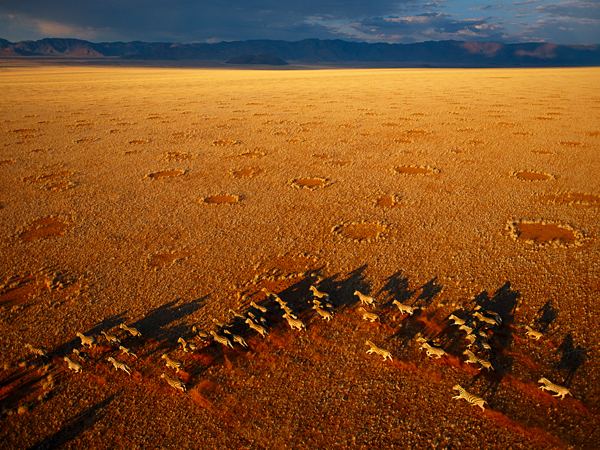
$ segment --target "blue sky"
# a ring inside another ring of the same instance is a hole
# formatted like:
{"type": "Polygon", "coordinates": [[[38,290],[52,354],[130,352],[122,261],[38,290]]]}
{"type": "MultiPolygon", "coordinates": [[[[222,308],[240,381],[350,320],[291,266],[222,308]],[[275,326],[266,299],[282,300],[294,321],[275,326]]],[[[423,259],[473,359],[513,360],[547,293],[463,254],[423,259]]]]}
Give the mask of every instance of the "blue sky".
{"type": "Polygon", "coordinates": [[[539,41],[567,44],[600,44],[600,0],[565,0],[561,1],[531,0],[482,1],[416,0],[177,0],[0,0],[0,36],[13,41],[46,37],[72,37],[98,41],[131,40],[185,42],[213,42],[225,40],[268,39],[298,40],[308,38],[337,39],[373,42],[397,42],[404,43],[447,39],[508,42],[539,41]]]}

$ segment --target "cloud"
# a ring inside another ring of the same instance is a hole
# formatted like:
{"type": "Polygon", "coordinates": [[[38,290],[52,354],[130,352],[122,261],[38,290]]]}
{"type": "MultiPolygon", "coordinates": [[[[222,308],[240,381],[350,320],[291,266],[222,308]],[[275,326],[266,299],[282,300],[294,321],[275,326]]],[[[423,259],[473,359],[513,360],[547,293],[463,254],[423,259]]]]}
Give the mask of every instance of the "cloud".
{"type": "Polygon", "coordinates": [[[600,3],[596,0],[569,0],[551,4],[538,6],[536,10],[541,13],[557,18],[565,19],[566,18],[577,18],[600,19],[600,3]]]}
{"type": "Polygon", "coordinates": [[[548,43],[539,46],[535,49],[530,51],[521,49],[516,51],[515,54],[518,56],[523,56],[532,57],[540,59],[553,59],[556,55],[556,45],[548,43]]]}
{"type": "Polygon", "coordinates": [[[587,39],[591,42],[600,41],[597,31],[593,32],[591,23],[574,21],[599,19],[600,7],[598,0],[567,0],[551,3],[547,0],[518,0],[511,3],[487,1],[479,4],[462,0],[451,2],[440,0],[230,0],[81,0],[32,0],[0,1],[0,36],[13,40],[46,37],[77,37],[99,41],[106,40],[132,40],[186,42],[202,42],[219,40],[272,39],[298,40],[308,38],[332,39],[337,38],[369,41],[404,42],[443,39],[476,40],[511,40],[537,37],[541,39],[580,42],[587,39]]]}
{"type": "Polygon", "coordinates": [[[600,40],[600,19],[592,18],[587,18],[551,16],[541,18],[529,24],[523,28],[518,36],[515,36],[515,40],[522,40],[544,42],[551,42],[561,44],[597,44],[600,40]]]}
{"type": "Polygon", "coordinates": [[[33,24],[41,35],[48,36],[72,38],[74,37],[86,39],[95,39],[101,34],[101,30],[97,30],[89,27],[84,27],[74,26],[58,22],[46,20],[34,20],[33,24]]]}
{"type": "Polygon", "coordinates": [[[476,18],[456,19],[447,14],[437,13],[425,13],[417,15],[394,16],[380,17],[372,17],[348,24],[334,20],[330,21],[322,18],[316,22],[335,33],[343,35],[347,38],[371,41],[400,42],[414,42],[426,40],[442,40],[451,39],[462,40],[466,39],[473,40],[497,40],[503,38],[503,31],[502,26],[488,22],[486,19],[476,18]]]}
{"type": "MultiPolygon", "coordinates": [[[[308,37],[330,37],[326,28],[313,29],[305,19],[310,16],[336,17],[342,20],[351,21],[358,17],[401,11],[406,6],[424,3],[414,0],[311,0],[287,2],[280,0],[230,0],[226,2],[214,0],[172,0],[167,2],[163,0],[104,0],[100,1],[82,0],[75,2],[68,0],[21,0],[14,2],[0,2],[0,15],[17,17],[23,32],[27,31],[36,37],[56,35],[63,36],[71,30],[81,30],[83,36],[89,36],[93,30],[97,30],[96,36],[101,39],[112,38],[150,40],[189,41],[205,40],[217,35],[226,39],[300,39],[308,37]],[[300,35],[300,31],[316,33],[316,36],[300,35]]],[[[14,33],[15,29],[0,22],[0,35],[6,30],[14,33]]]]}

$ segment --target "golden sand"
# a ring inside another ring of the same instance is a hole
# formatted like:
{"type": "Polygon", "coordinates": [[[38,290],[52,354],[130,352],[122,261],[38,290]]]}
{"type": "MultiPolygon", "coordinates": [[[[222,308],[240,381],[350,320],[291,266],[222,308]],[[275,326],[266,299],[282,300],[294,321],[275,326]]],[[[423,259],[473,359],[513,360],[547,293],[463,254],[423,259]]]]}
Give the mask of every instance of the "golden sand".
{"type": "Polygon", "coordinates": [[[600,68],[522,69],[239,70],[44,66],[0,69],[0,352],[3,364],[0,372],[1,438],[5,447],[27,448],[31,446],[221,448],[425,448],[531,448],[590,447],[600,426],[599,279],[600,68]],[[503,308],[503,327],[492,337],[492,374],[463,363],[464,337],[446,322],[448,314],[472,310],[477,301],[503,308]],[[237,324],[250,349],[231,349],[193,337],[192,326],[214,331],[217,322],[236,323],[230,311],[252,311],[251,300],[268,306],[266,338],[237,324]],[[380,322],[366,323],[354,309],[356,289],[377,297],[380,322]],[[334,318],[326,323],[310,309],[310,284],[329,293],[334,318]],[[293,332],[263,287],[287,300],[308,329],[293,332]],[[435,339],[450,355],[434,362],[418,350],[416,332],[435,339]],[[569,387],[574,396],[559,401],[538,389],[536,382],[542,376],[569,387]],[[452,399],[455,383],[487,400],[486,412],[452,399]],[[77,331],[96,336],[99,343],[84,357],[72,356],[77,331]],[[114,332],[138,358],[121,354],[99,332],[114,332]],[[392,352],[392,362],[365,353],[367,339],[392,352]],[[159,376],[164,372],[187,383],[188,394],[173,389],[159,376]],[[390,304],[393,298],[422,309],[409,318],[390,304]],[[32,361],[25,343],[50,351],[48,361],[32,361]],[[184,364],[179,374],[165,367],[160,355],[166,352],[184,364]],[[540,342],[525,337],[525,324],[537,329],[548,322],[540,342]],[[115,327],[122,321],[138,327],[143,337],[132,337],[115,327]],[[81,373],[69,372],[62,358],[68,354],[84,366],[81,373]],[[105,359],[110,356],[129,365],[133,374],[114,370],[105,359]],[[198,345],[197,351],[185,353],[177,343],[179,336],[198,345]]]}

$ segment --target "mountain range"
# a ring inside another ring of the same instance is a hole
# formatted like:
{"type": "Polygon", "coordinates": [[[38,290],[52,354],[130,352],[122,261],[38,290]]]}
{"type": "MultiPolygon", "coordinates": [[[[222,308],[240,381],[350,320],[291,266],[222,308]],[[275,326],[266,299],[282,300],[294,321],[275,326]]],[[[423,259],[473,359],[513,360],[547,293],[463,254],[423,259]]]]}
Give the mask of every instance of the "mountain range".
{"type": "Polygon", "coordinates": [[[600,45],[559,45],[548,43],[513,43],[453,41],[431,41],[407,44],[369,43],[338,40],[308,39],[299,41],[255,40],[212,43],[191,43],[187,44],[148,42],[109,42],[95,43],[78,39],[46,38],[41,40],[13,42],[0,38],[0,57],[52,57],[82,59],[174,60],[189,60],[222,62],[239,60],[246,64],[259,63],[272,60],[285,63],[312,64],[353,64],[380,66],[490,67],[587,66],[600,65],[600,45]]]}

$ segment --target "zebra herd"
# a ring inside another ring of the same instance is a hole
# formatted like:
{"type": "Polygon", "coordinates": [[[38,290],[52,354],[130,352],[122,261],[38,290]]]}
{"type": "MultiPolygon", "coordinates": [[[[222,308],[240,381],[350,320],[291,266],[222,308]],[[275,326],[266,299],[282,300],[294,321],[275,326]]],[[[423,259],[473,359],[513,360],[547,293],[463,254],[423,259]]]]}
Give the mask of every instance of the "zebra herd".
{"type": "MultiPolygon", "coordinates": [[[[477,306],[469,317],[462,317],[452,314],[447,318],[451,326],[457,326],[459,331],[465,333],[464,338],[467,344],[462,354],[466,357],[465,364],[472,364],[490,371],[495,369],[490,361],[477,355],[473,350],[481,349],[490,350],[489,338],[493,331],[502,324],[502,318],[497,312],[477,306]]],[[[243,314],[229,309],[234,318],[232,323],[223,324],[214,319],[217,329],[206,332],[195,326],[191,328],[196,336],[206,343],[214,342],[232,350],[235,344],[247,350],[248,344],[238,330],[246,326],[246,332],[252,331],[264,338],[268,335],[267,321],[265,316],[268,310],[264,305],[260,305],[252,300],[249,307],[243,314]]],[[[273,299],[278,306],[280,315],[287,323],[291,330],[303,331],[307,328],[290,304],[275,293],[263,288],[266,299],[273,299]]],[[[309,288],[312,304],[312,308],[320,318],[328,322],[334,317],[334,307],[330,300],[330,296],[313,284],[309,288]]],[[[355,289],[353,294],[360,301],[360,306],[356,309],[364,320],[375,323],[380,320],[379,315],[366,309],[375,306],[376,299],[355,289]]],[[[433,341],[417,333],[416,339],[428,357],[439,359],[449,355],[433,341]]],[[[459,393],[453,399],[463,399],[473,406],[479,406],[483,411],[486,401],[457,384],[452,388],[459,393]]],[[[567,395],[572,395],[568,388],[556,384],[544,377],[538,381],[541,390],[555,393],[555,397],[562,399],[567,395]]],[[[118,348],[120,353],[133,358],[138,358],[130,349],[122,345],[121,340],[118,336],[107,331],[101,331],[102,338],[110,345],[118,348]]],[[[392,353],[366,339],[367,354],[376,354],[382,357],[384,361],[392,361],[392,353]]],[[[82,364],[70,358],[74,356],[83,357],[82,352],[75,347],[71,356],[62,357],[68,369],[76,373],[82,372],[82,364]]],[[[177,377],[162,373],[160,378],[173,388],[183,392],[187,390],[185,383],[177,377]]],[[[175,370],[176,375],[184,365],[164,352],[161,357],[167,369],[175,370]]],[[[120,370],[131,376],[132,370],[126,363],[118,360],[112,355],[106,359],[116,370],[120,370]]],[[[392,304],[406,317],[412,316],[418,308],[393,300],[392,304]]],[[[76,335],[82,347],[92,348],[96,343],[96,338],[79,332],[76,335]]],[[[200,347],[194,342],[180,337],[177,342],[184,352],[193,352],[200,347]]],[[[142,333],[132,326],[121,323],[117,327],[130,336],[136,338],[142,337],[142,333]]],[[[28,351],[37,356],[46,357],[46,351],[26,344],[28,351]]],[[[527,336],[537,341],[543,335],[527,326],[527,336]]]]}

